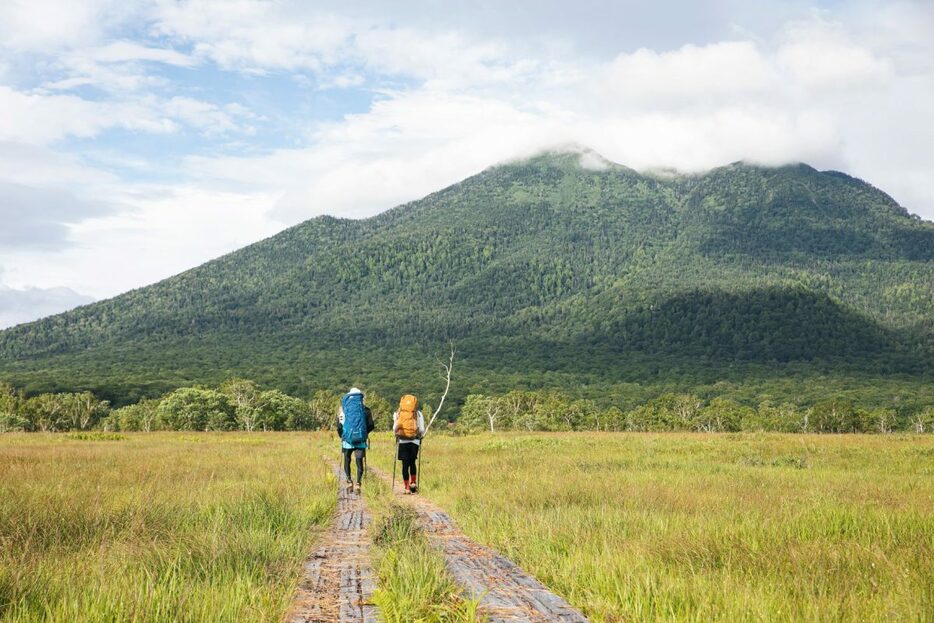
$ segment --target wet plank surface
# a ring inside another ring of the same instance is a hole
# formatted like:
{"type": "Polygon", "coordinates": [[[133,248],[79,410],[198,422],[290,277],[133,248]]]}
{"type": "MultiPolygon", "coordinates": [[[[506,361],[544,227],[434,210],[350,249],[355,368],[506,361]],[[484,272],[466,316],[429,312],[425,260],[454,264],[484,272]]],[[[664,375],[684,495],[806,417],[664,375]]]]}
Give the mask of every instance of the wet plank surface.
{"type": "Polygon", "coordinates": [[[375,574],[369,563],[369,540],[366,530],[370,519],[361,495],[347,493],[339,470],[334,466],[338,477],[337,506],[334,520],[329,528],[322,536],[319,545],[305,562],[303,576],[285,619],[287,623],[376,623],[378,619],[377,609],[371,602],[371,597],[376,588],[375,574]]]}

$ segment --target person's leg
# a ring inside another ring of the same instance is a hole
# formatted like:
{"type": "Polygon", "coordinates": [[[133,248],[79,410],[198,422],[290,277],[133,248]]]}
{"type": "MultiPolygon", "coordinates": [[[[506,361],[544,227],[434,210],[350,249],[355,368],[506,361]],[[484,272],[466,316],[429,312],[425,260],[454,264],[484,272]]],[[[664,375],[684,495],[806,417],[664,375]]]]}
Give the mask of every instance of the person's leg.
{"type": "Polygon", "coordinates": [[[399,457],[402,463],[402,475],[404,482],[408,482],[410,472],[409,451],[409,446],[412,444],[406,443],[399,443],[399,457]]]}
{"type": "Polygon", "coordinates": [[[411,443],[412,449],[410,457],[411,462],[410,473],[410,491],[415,492],[417,488],[417,459],[420,448],[419,444],[411,443]]]}
{"type": "Polygon", "coordinates": [[[418,454],[420,447],[418,444],[412,444],[412,450],[410,459],[411,461],[411,466],[410,473],[413,480],[414,480],[417,474],[417,462],[418,454]]]}
{"type": "Polygon", "coordinates": [[[348,449],[343,449],[343,467],[347,482],[352,482],[351,473],[351,467],[350,460],[352,451],[348,449]]]}
{"type": "Polygon", "coordinates": [[[357,479],[357,484],[360,485],[362,481],[363,474],[364,468],[364,463],[365,449],[358,449],[354,451],[356,467],[357,479]]]}
{"type": "Polygon", "coordinates": [[[400,445],[400,452],[402,460],[402,471],[405,491],[408,492],[410,488],[410,482],[415,470],[413,457],[415,446],[413,443],[404,443],[400,445]]]}
{"type": "Polygon", "coordinates": [[[410,444],[399,442],[397,442],[397,458],[401,463],[401,473],[403,481],[403,491],[408,493],[408,476],[407,447],[410,444]]]}

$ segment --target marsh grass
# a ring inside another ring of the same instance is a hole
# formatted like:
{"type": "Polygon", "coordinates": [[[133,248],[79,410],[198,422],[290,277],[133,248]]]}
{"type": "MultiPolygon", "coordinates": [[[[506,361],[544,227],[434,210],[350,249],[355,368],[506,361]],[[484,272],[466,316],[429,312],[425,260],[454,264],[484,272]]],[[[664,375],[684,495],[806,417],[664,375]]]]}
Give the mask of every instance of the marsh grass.
{"type": "Polygon", "coordinates": [[[154,434],[127,434],[119,442],[83,436],[77,444],[70,437],[38,434],[0,436],[0,621],[36,622],[43,621],[280,621],[318,526],[328,523],[334,503],[334,482],[306,435],[204,434],[193,436],[154,434]]]}
{"type": "MultiPolygon", "coordinates": [[[[906,435],[858,436],[629,434],[478,435],[460,438],[434,436],[426,443],[420,478],[423,493],[447,509],[470,536],[505,553],[596,621],[934,621],[934,437],[906,435]]],[[[0,434],[0,621],[280,621],[317,531],[332,517],[336,480],[320,456],[338,453],[331,437],[302,434],[152,434],[125,434],[122,439],[70,438],[64,435],[0,434]]],[[[476,603],[461,600],[440,556],[429,545],[410,510],[398,505],[383,484],[371,476],[366,482],[367,501],[373,511],[374,563],[380,579],[377,598],[385,621],[477,621],[476,603]]],[[[392,450],[388,436],[377,436],[367,460],[389,470],[392,450]]]]}
{"type": "Polygon", "coordinates": [[[477,601],[462,599],[457,586],[448,574],[443,556],[431,547],[420,527],[417,515],[412,507],[392,500],[388,487],[371,475],[367,483],[367,502],[374,516],[370,529],[374,552],[373,563],[379,577],[378,590],[373,599],[380,609],[381,620],[387,623],[473,623],[485,620],[477,611],[477,601]]]}
{"type": "MultiPolygon", "coordinates": [[[[421,475],[422,493],[448,509],[468,535],[503,552],[596,621],[930,621],[934,619],[934,442],[931,436],[817,436],[760,434],[601,434],[505,434],[458,437],[436,436],[426,443],[421,475]]],[[[370,453],[372,463],[390,469],[389,440],[380,438],[370,453]]]]}

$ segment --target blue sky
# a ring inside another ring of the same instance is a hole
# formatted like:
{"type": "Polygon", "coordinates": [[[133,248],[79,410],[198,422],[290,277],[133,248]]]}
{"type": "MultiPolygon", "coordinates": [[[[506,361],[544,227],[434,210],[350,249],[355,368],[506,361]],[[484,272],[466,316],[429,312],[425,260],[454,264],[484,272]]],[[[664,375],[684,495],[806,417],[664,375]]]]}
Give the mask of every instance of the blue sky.
{"type": "Polygon", "coordinates": [[[740,159],[770,164],[798,161],[847,171],[883,188],[914,213],[934,219],[934,5],[928,2],[662,1],[653,3],[595,1],[347,2],[124,0],[8,0],[0,5],[0,238],[0,328],[146,285],[322,213],[361,218],[429,193],[497,162],[566,143],[586,144],[611,159],[639,169],[667,166],[696,172],[740,159]]]}

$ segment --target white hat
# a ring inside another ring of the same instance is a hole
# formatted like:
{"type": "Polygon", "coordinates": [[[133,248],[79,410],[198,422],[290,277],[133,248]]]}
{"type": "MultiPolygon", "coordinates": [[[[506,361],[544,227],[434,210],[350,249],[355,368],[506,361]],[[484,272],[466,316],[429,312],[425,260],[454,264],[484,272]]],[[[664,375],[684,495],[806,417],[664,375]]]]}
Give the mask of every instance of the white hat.
{"type": "Polygon", "coordinates": [[[359,389],[355,387],[353,387],[349,390],[348,395],[353,394],[363,394],[363,392],[359,389]]]}

